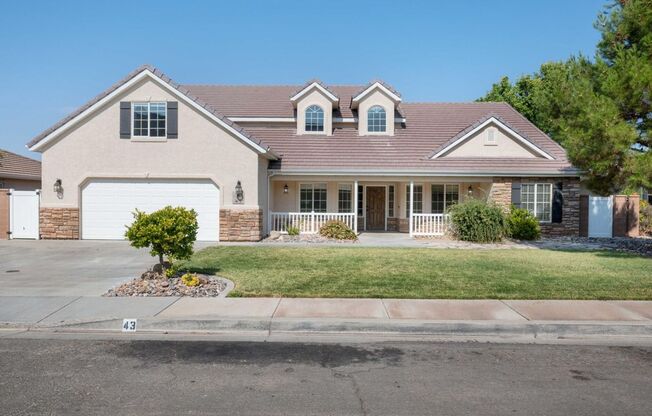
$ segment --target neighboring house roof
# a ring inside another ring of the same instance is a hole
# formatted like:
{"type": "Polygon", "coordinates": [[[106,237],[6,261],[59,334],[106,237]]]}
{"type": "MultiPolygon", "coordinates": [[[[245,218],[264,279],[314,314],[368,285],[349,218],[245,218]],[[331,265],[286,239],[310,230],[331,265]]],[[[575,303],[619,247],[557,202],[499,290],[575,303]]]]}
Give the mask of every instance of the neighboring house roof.
{"type": "Polygon", "coordinates": [[[74,123],[97,105],[130,82],[143,74],[152,76],[159,80],[180,94],[198,109],[203,109],[217,121],[237,136],[250,144],[262,153],[269,153],[272,157],[276,157],[270,151],[269,146],[265,145],[262,141],[248,135],[246,131],[197,97],[193,96],[187,89],[181,87],[161,71],[154,67],[149,65],[143,65],[130,73],[124,78],[116,83],[60,121],[37,136],[28,143],[27,147],[37,151],[37,145],[44,142],[64,128],[69,125],[73,125],[74,123]]]}
{"type": "Polygon", "coordinates": [[[0,149],[0,178],[9,178],[20,179],[37,180],[41,180],[41,162],[15,153],[0,149]]]}

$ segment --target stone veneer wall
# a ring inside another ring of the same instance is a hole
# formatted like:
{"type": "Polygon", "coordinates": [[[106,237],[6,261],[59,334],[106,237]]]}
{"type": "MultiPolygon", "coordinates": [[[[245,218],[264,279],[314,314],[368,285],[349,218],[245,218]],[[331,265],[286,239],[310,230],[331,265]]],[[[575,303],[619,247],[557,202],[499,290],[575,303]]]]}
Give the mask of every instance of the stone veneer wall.
{"type": "Polygon", "coordinates": [[[260,241],[263,237],[263,211],[260,209],[220,209],[220,241],[260,241]]]}
{"type": "Polygon", "coordinates": [[[508,210],[511,204],[511,189],[512,181],[518,181],[521,183],[562,183],[562,194],[563,198],[562,215],[562,223],[541,223],[542,235],[549,237],[566,236],[579,236],[580,224],[580,186],[578,178],[545,178],[529,177],[527,178],[494,178],[492,187],[490,192],[489,199],[508,210]]]}
{"type": "Polygon", "coordinates": [[[398,218],[394,217],[388,217],[387,220],[387,231],[398,231],[398,218]]]}
{"type": "Polygon", "coordinates": [[[79,239],[79,231],[80,227],[79,218],[79,208],[40,208],[40,239],[79,239]]]}

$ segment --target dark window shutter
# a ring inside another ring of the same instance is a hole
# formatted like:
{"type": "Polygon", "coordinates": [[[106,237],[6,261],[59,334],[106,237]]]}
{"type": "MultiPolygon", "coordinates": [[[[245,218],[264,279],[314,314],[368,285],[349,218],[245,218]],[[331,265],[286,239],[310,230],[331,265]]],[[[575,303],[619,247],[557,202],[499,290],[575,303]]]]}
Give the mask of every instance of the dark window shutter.
{"type": "Polygon", "coordinates": [[[552,218],[551,216],[552,223],[561,223],[563,215],[563,196],[562,189],[563,191],[563,186],[562,182],[556,182],[553,187],[552,210],[552,218]]]}
{"type": "Polygon", "coordinates": [[[167,102],[167,139],[178,139],[178,102],[174,102],[167,102]]]}
{"type": "Polygon", "coordinates": [[[520,208],[521,204],[521,183],[519,182],[512,182],[511,189],[511,202],[516,208],[520,208]]]}
{"type": "Polygon", "coordinates": [[[131,135],[131,102],[120,102],[120,138],[126,139],[130,139],[131,135]]]}

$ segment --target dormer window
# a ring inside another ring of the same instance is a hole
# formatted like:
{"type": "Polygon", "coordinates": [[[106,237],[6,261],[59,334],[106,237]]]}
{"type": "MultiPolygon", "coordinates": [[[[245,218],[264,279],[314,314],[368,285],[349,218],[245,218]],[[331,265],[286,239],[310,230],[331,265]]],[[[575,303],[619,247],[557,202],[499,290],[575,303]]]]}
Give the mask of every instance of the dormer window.
{"type": "Polygon", "coordinates": [[[306,109],[305,114],[305,132],[324,132],[324,113],[323,109],[319,106],[315,105],[311,105],[306,109]]]}
{"type": "Polygon", "coordinates": [[[368,132],[386,132],[386,113],[384,109],[380,106],[372,106],[368,111],[367,121],[368,123],[368,132]]]}

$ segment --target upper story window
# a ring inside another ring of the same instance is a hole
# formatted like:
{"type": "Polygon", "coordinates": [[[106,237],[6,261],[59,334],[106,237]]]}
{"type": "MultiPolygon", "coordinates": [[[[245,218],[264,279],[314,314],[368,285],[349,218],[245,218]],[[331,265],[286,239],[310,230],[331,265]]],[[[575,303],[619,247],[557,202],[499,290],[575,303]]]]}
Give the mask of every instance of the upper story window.
{"type": "Polygon", "coordinates": [[[324,132],[324,112],[322,108],[316,105],[311,105],[306,109],[305,114],[305,132],[324,132]]]}
{"type": "Polygon", "coordinates": [[[377,106],[373,106],[368,110],[367,115],[368,128],[368,132],[386,132],[386,113],[383,107],[377,106]]]}
{"type": "Polygon", "coordinates": [[[151,102],[149,103],[133,103],[133,124],[132,135],[135,137],[166,137],[166,116],[167,106],[165,102],[151,102]]]}

